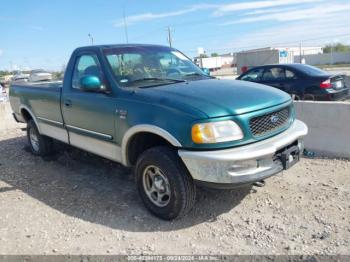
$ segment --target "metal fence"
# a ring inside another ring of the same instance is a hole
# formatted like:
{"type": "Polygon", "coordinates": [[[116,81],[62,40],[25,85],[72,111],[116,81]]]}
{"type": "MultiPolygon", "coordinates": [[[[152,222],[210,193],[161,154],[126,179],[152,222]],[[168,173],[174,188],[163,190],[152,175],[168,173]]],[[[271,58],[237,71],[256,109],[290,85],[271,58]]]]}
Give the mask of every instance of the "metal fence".
{"type": "MultiPolygon", "coordinates": [[[[312,65],[316,65],[335,64],[350,64],[350,52],[330,52],[332,53],[314,54],[306,55],[302,55],[301,58],[305,60],[305,63],[312,65]]],[[[300,55],[295,55],[294,57],[294,61],[297,62],[301,61],[300,57],[300,55]]]]}

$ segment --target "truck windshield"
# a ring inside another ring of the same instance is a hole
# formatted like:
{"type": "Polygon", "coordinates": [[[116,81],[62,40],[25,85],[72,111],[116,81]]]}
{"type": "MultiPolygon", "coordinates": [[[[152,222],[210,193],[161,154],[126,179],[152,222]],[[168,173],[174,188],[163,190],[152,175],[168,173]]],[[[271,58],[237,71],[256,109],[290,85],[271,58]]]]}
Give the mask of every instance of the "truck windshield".
{"type": "Polygon", "coordinates": [[[104,49],[104,53],[110,65],[114,75],[119,85],[123,87],[146,87],[162,85],[176,83],[186,81],[192,81],[211,78],[209,77],[188,58],[180,52],[174,49],[158,46],[138,46],[134,47],[125,47],[104,49]]]}

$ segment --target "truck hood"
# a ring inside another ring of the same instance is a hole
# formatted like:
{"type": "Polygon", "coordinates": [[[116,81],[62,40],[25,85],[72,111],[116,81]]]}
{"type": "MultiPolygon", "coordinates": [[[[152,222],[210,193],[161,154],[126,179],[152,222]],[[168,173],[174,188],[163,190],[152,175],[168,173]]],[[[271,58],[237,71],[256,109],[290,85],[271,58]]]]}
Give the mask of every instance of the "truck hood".
{"type": "Polygon", "coordinates": [[[187,82],[146,88],[141,91],[144,95],[159,96],[162,105],[170,107],[189,107],[189,106],[202,112],[211,118],[232,115],[238,115],[278,105],[291,100],[291,97],[286,93],[275,88],[251,82],[235,80],[229,80],[210,79],[206,80],[192,81],[187,82]]]}

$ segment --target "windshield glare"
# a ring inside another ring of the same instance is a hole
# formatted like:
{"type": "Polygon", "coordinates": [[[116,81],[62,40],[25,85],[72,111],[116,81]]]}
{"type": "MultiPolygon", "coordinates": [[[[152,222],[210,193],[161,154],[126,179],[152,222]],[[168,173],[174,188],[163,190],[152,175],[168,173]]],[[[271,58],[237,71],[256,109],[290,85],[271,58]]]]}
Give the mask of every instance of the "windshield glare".
{"type": "Polygon", "coordinates": [[[127,47],[125,48],[106,49],[104,53],[111,67],[118,84],[123,87],[134,87],[158,85],[173,83],[178,82],[177,80],[191,81],[209,78],[202,71],[185,56],[177,50],[164,47],[127,47]]]}

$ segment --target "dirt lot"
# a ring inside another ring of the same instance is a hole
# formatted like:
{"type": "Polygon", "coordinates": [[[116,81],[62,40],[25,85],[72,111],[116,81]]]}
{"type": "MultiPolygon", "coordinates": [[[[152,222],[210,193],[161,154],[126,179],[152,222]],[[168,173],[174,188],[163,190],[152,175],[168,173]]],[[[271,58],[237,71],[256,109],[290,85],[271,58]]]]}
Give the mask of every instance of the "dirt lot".
{"type": "Polygon", "coordinates": [[[10,117],[0,117],[0,254],[160,254],[350,254],[350,162],[341,160],[311,159],[302,159],[301,163],[287,172],[269,179],[265,187],[260,188],[250,187],[227,191],[198,190],[197,205],[187,217],[173,222],[165,222],[154,217],[147,212],[138,197],[130,171],[117,164],[66,146],[58,145],[56,156],[49,159],[41,159],[30,154],[27,147],[25,133],[10,117]]]}

